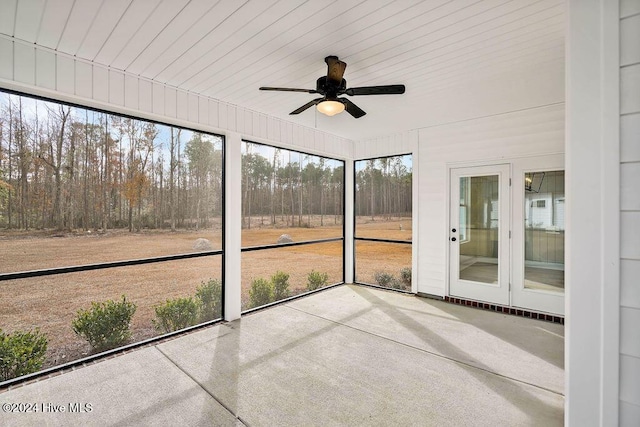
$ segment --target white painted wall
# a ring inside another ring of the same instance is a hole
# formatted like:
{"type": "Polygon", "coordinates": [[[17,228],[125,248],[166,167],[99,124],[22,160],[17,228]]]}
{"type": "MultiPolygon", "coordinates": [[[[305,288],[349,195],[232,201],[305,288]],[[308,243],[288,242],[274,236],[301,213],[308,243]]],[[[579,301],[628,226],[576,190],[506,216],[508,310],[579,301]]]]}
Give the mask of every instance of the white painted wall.
{"type": "Polygon", "coordinates": [[[621,223],[620,244],[620,369],[619,421],[621,426],[640,426],[640,229],[640,43],[640,0],[622,0],[620,4],[620,219],[621,223]]]}
{"type": "Polygon", "coordinates": [[[563,93],[556,94],[558,101],[548,105],[423,128],[412,132],[356,142],[353,152],[357,159],[410,152],[414,152],[414,217],[419,225],[419,230],[414,229],[415,264],[417,292],[443,296],[447,294],[447,277],[448,229],[447,206],[449,201],[447,165],[475,162],[499,163],[520,157],[560,153],[564,153],[564,112],[563,93]]]}

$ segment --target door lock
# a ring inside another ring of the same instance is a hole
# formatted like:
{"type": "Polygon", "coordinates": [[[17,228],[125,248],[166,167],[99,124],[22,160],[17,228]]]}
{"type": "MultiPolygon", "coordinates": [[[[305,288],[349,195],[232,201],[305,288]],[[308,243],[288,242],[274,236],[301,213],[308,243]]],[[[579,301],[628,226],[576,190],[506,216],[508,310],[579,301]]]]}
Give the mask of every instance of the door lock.
{"type": "Polygon", "coordinates": [[[456,237],[452,237],[451,240],[451,241],[455,242],[457,240],[456,237]]]}
{"type": "Polygon", "coordinates": [[[451,231],[454,233],[457,231],[454,227],[451,231]]]}

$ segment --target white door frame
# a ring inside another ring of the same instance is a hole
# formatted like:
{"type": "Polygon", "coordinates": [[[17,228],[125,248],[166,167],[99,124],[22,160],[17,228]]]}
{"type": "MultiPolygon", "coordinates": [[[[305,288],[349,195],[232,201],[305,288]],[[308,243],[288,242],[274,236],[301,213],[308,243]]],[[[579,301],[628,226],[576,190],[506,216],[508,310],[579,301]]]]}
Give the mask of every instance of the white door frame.
{"type": "MultiPolygon", "coordinates": [[[[513,184],[509,187],[509,225],[511,229],[511,237],[509,241],[508,257],[509,296],[504,305],[561,315],[564,315],[565,299],[565,293],[524,288],[524,269],[525,265],[524,254],[525,237],[524,232],[524,173],[529,172],[552,171],[565,170],[564,154],[551,154],[542,156],[535,156],[509,159],[506,163],[491,163],[487,162],[450,164],[447,168],[447,184],[448,189],[447,218],[448,228],[445,232],[448,243],[447,251],[448,267],[446,271],[447,279],[447,295],[489,302],[493,301],[475,293],[460,295],[452,285],[453,281],[457,280],[456,271],[460,262],[451,249],[453,206],[452,201],[454,186],[459,186],[457,178],[453,174],[456,169],[468,169],[489,170],[493,167],[505,166],[509,168],[509,173],[505,176],[513,184]]],[[[501,194],[501,203],[504,200],[501,194]]]]}
{"type": "Polygon", "coordinates": [[[450,295],[504,305],[508,305],[510,301],[509,289],[510,279],[510,259],[511,255],[510,242],[510,191],[509,187],[510,171],[510,164],[496,164],[496,165],[461,167],[450,167],[450,172],[448,236],[449,264],[449,291],[450,295]],[[484,283],[460,279],[460,247],[466,242],[460,240],[459,219],[459,206],[460,192],[459,179],[466,176],[492,176],[496,174],[499,178],[498,255],[498,283],[484,283]]]}

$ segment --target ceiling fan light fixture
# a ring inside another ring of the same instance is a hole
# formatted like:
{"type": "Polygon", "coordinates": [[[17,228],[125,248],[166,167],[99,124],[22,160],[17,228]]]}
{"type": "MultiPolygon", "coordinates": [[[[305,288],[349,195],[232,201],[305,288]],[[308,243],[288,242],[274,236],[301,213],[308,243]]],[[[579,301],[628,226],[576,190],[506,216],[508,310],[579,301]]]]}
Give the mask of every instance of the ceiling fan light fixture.
{"type": "Polygon", "coordinates": [[[359,119],[367,113],[346,97],[338,98],[342,95],[354,96],[369,95],[393,95],[405,93],[405,86],[401,84],[377,86],[357,87],[347,88],[347,83],[343,76],[347,65],[345,62],[339,60],[337,56],[326,56],[325,61],[328,67],[326,76],[322,76],[316,80],[316,89],[306,89],[279,87],[260,87],[259,90],[294,92],[305,92],[311,94],[318,94],[321,96],[308,102],[290,113],[290,115],[296,115],[305,111],[315,105],[319,112],[328,116],[333,116],[344,111],[348,113],[354,118],[359,119]]]}
{"type": "Polygon", "coordinates": [[[316,107],[319,112],[328,116],[333,116],[340,113],[345,110],[345,106],[342,102],[335,100],[325,100],[319,103],[318,103],[316,107]]]}

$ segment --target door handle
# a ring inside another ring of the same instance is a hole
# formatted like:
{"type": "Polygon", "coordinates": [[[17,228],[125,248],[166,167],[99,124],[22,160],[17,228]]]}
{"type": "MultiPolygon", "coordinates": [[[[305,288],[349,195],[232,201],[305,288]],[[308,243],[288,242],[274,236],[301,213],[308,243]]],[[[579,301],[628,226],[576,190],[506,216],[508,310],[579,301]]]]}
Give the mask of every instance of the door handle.
{"type": "Polygon", "coordinates": [[[451,231],[454,233],[457,231],[454,227],[451,231]]]}
{"type": "Polygon", "coordinates": [[[455,242],[457,240],[456,237],[452,237],[451,240],[451,241],[455,242]]]}

